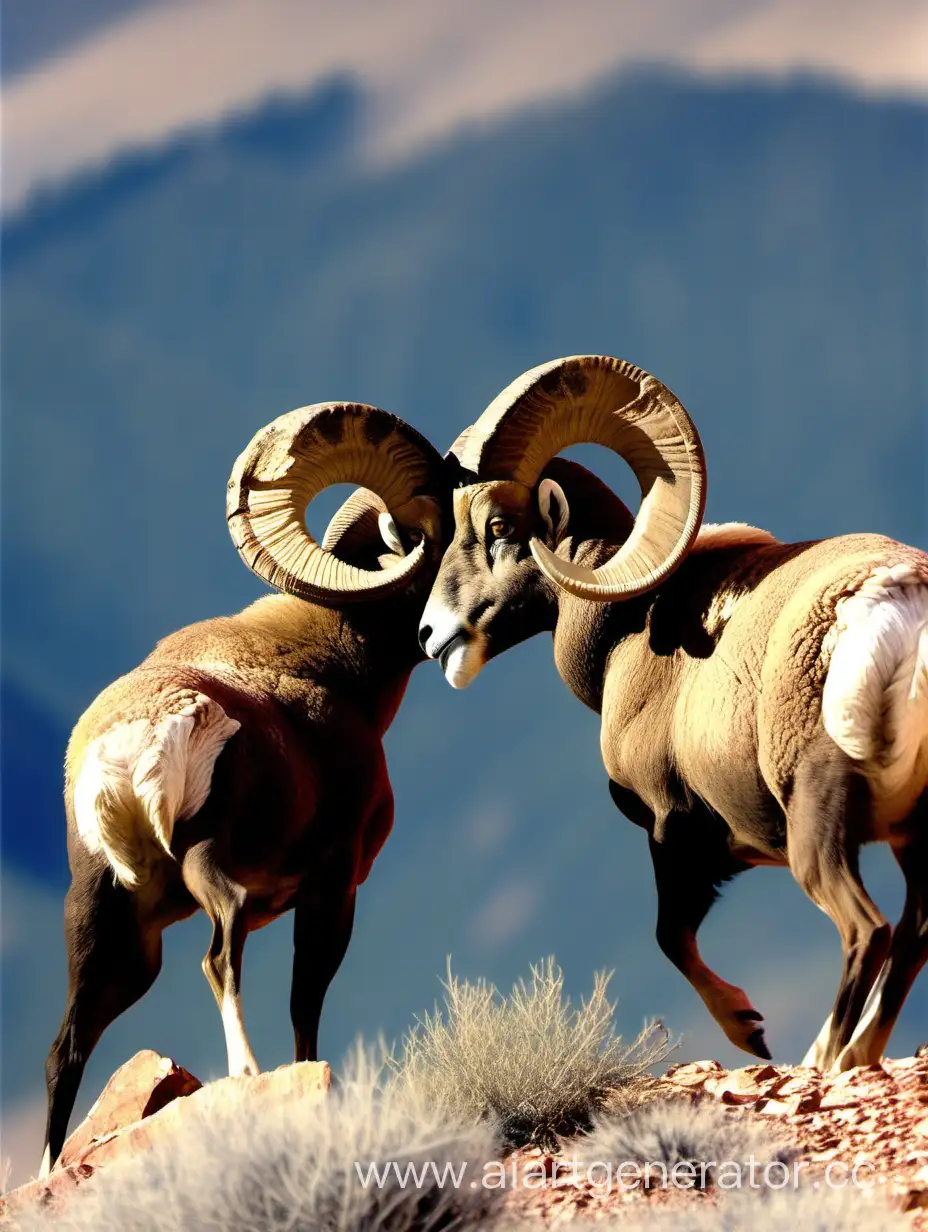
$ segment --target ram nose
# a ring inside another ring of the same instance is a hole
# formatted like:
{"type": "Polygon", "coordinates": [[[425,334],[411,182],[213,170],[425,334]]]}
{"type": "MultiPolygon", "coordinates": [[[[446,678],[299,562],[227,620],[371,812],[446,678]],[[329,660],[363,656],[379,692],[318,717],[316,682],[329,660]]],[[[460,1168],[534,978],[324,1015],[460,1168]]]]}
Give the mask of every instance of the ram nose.
{"type": "Polygon", "coordinates": [[[419,642],[428,658],[437,659],[449,683],[455,688],[465,688],[482,668],[486,659],[486,638],[442,606],[436,604],[426,609],[419,627],[419,642]]]}
{"type": "Polygon", "coordinates": [[[436,628],[424,622],[420,627],[419,634],[419,642],[425,654],[430,658],[443,660],[450,651],[459,645],[466,644],[470,639],[470,632],[461,624],[440,626],[436,628]]]}
{"type": "Polygon", "coordinates": [[[447,645],[460,636],[466,636],[468,631],[465,623],[456,613],[435,597],[427,603],[420,620],[419,631],[419,644],[426,655],[431,658],[438,658],[447,645]]]}

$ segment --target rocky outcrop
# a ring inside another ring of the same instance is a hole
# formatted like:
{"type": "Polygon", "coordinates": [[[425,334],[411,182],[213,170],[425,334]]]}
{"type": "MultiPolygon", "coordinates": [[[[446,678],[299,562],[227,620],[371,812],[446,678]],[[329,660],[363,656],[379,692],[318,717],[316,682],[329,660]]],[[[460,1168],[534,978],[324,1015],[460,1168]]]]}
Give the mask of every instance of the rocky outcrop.
{"type": "Polygon", "coordinates": [[[757,1116],[767,1118],[797,1145],[800,1159],[806,1162],[811,1180],[823,1175],[830,1164],[863,1165],[862,1174],[885,1191],[887,1198],[908,1211],[926,1211],[912,1226],[928,1227],[928,1054],[899,1060],[884,1059],[882,1065],[859,1067],[829,1077],[814,1068],[754,1065],[727,1072],[714,1060],[672,1067],[661,1080],[670,1091],[711,1096],[725,1105],[748,1108],[757,1116]]]}
{"type": "MultiPolygon", "coordinates": [[[[928,1054],[900,1060],[885,1059],[880,1066],[860,1067],[832,1076],[812,1068],[755,1064],[727,1072],[717,1061],[699,1061],[670,1067],[651,1091],[652,1100],[685,1100],[704,1108],[711,1103],[740,1124],[740,1136],[749,1141],[749,1130],[766,1127],[773,1142],[782,1144],[792,1168],[797,1164],[804,1191],[845,1203],[841,1211],[823,1207],[814,1226],[825,1228],[886,1228],[894,1215],[915,1232],[928,1232],[928,1054]],[[847,1213],[856,1202],[859,1211],[852,1226],[847,1213]],[[858,1168],[859,1188],[850,1172],[858,1168]]],[[[563,1176],[565,1158],[584,1154],[580,1140],[565,1142],[561,1158],[536,1149],[516,1152],[510,1162],[519,1175],[543,1172],[553,1180],[548,1185],[514,1183],[508,1198],[522,1220],[569,1224],[610,1217],[635,1231],[651,1212],[691,1211],[694,1218],[724,1196],[711,1184],[705,1189],[639,1184],[634,1190],[614,1184],[609,1189],[581,1174],[575,1183],[553,1185],[554,1176],[563,1176]]],[[[809,1212],[797,1206],[798,1231],[809,1212]]],[[[744,1211],[744,1228],[752,1226],[749,1209],[744,1211]]],[[[729,1221],[724,1227],[743,1226],[729,1221]]],[[[771,1194],[774,1200],[789,1194],[771,1194]]]]}
{"type": "Polygon", "coordinates": [[[201,1082],[181,1066],[151,1050],[140,1052],[115,1072],[85,1119],[66,1141],[58,1162],[61,1167],[79,1164],[105,1140],[115,1137],[120,1131],[158,1112],[175,1099],[189,1095],[202,1087],[201,1082]]]}
{"type": "Polygon", "coordinates": [[[74,1188],[87,1182],[99,1168],[117,1159],[130,1157],[175,1134],[192,1112],[209,1113],[233,1101],[316,1101],[326,1096],[332,1076],[327,1063],[295,1063],[253,1076],[221,1079],[204,1085],[186,1070],[154,1052],[142,1050],[116,1071],[86,1118],[67,1140],[58,1163],[47,1178],[33,1181],[0,1199],[0,1220],[11,1221],[22,1206],[64,1201],[74,1188]]]}
{"type": "MultiPolygon", "coordinates": [[[[801,1164],[803,1194],[822,1207],[792,1205],[776,1226],[868,1229],[898,1227],[928,1232],[928,1054],[829,1076],[810,1068],[755,1064],[726,1072],[715,1060],[672,1066],[651,1088],[638,1114],[651,1118],[648,1134],[631,1119],[621,1121],[631,1129],[613,1137],[606,1153],[611,1160],[667,1158],[735,1158],[765,1141],[773,1147],[766,1157],[801,1164]],[[856,1192],[845,1179],[855,1167],[863,1180],[856,1192]],[[845,1185],[835,1190],[828,1169],[839,1169],[845,1185]]],[[[144,1051],[115,1073],[84,1123],[71,1135],[51,1176],[6,1195],[2,1217],[15,1225],[18,1210],[67,1202],[75,1188],[87,1184],[98,1170],[161,1144],[202,1121],[203,1112],[211,1123],[224,1123],[242,1101],[261,1109],[289,1101],[314,1102],[324,1098],[331,1080],[325,1064],[295,1064],[253,1077],[219,1080],[206,1085],[166,1058],[144,1051]]],[[[515,1217],[519,1228],[610,1217],[635,1230],[658,1209],[697,1220],[691,1227],[710,1227],[716,1203],[729,1202],[717,1174],[699,1188],[605,1186],[580,1172],[563,1183],[563,1167],[572,1155],[582,1162],[604,1146],[601,1127],[591,1136],[563,1141],[560,1155],[537,1149],[517,1150],[501,1161],[510,1180],[496,1198],[500,1229],[515,1217]]],[[[739,1215],[725,1227],[753,1226],[755,1194],[741,1193],[739,1215]]],[[[772,1192],[764,1198],[768,1215],[796,1195],[772,1192]]]]}

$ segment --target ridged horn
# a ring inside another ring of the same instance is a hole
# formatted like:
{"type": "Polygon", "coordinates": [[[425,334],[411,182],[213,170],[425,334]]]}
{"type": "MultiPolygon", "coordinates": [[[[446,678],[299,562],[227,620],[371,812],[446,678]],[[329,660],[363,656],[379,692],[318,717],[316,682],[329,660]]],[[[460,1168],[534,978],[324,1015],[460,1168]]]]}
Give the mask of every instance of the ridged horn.
{"type": "Polygon", "coordinates": [[[659,584],[680,564],[694,541],[703,516],[705,499],[705,460],[697,430],[677,397],[655,377],[626,361],[606,356],[574,356],[555,360],[528,371],[506,388],[451,448],[463,469],[476,474],[479,481],[508,478],[534,487],[547,463],[566,447],[588,441],[613,449],[631,466],[643,498],[631,535],[609,561],[594,570],[561,558],[535,537],[530,544],[536,563],[553,582],[574,595],[604,602],[630,598],[659,584]]]}
{"type": "Polygon", "coordinates": [[[352,492],[331,518],[321,542],[323,550],[332,552],[344,559],[350,559],[353,555],[370,550],[373,543],[382,554],[386,548],[379,529],[378,516],[383,512],[388,512],[384,503],[376,494],[365,488],[360,488],[352,492]]]}
{"type": "Polygon", "coordinates": [[[318,544],[305,525],[305,511],[311,500],[332,483],[354,482],[377,493],[388,509],[397,509],[418,495],[439,495],[445,467],[435,447],[400,418],[374,407],[356,403],[320,403],[286,413],[259,431],[235,463],[227,490],[227,521],[235,545],[248,567],[273,587],[315,602],[336,605],[390,594],[406,586],[424,562],[425,539],[392,569],[367,570],[348,564],[318,544]]]}

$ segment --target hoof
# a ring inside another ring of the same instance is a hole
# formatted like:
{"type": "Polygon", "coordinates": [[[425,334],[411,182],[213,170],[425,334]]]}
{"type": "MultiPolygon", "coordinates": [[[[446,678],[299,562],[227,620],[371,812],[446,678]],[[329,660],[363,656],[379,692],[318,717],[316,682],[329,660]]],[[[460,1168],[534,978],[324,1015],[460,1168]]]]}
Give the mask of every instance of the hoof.
{"type": "Polygon", "coordinates": [[[756,1025],[764,1021],[763,1015],[751,1006],[736,1010],[730,1011],[726,1022],[720,1022],[729,1040],[739,1048],[763,1060],[771,1060],[772,1056],[766,1044],[763,1026],[756,1025]]]}
{"type": "Polygon", "coordinates": [[[746,1049],[756,1056],[764,1060],[768,1061],[772,1060],[772,1055],[765,1041],[765,1036],[763,1028],[759,1027],[747,1036],[746,1049]]]}

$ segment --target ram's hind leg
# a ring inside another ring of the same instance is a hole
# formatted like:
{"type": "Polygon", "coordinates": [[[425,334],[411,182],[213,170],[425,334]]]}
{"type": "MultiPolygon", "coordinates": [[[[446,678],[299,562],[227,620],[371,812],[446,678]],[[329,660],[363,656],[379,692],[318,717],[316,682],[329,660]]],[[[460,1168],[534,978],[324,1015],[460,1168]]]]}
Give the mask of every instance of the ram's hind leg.
{"type": "Polygon", "coordinates": [[[222,1015],[230,1076],[259,1073],[259,1067],[246,1034],[243,1020],[240,995],[242,956],[247,933],[246,890],[223,871],[215,842],[208,839],[193,844],[184,855],[182,863],[183,880],[193,897],[209,917],[213,927],[212,940],[202,966],[222,1015]]]}
{"type": "Polygon", "coordinates": [[[837,1070],[878,1063],[883,1054],[909,990],[928,959],[928,796],[923,796],[912,820],[908,841],[892,848],[906,880],[906,899],[900,920],[893,931],[889,955],[874,984],[852,1036],[835,1058],[833,1068],[837,1070]]]}
{"type": "Polygon", "coordinates": [[[68,998],[62,1025],[46,1062],[48,1108],[45,1147],[40,1175],[47,1175],[61,1151],[85,1065],[104,1030],[150,988],[161,968],[161,926],[144,918],[136,895],[114,880],[112,869],[102,857],[76,852],[72,885],[65,899],[64,926],[69,972],[68,998]]]}
{"type": "Polygon", "coordinates": [[[771,1059],[760,1024],[764,1018],[754,1007],[744,991],[722,979],[701,959],[696,932],[718,895],[718,886],[749,866],[733,857],[727,842],[727,831],[714,815],[697,805],[687,815],[671,812],[658,819],[637,795],[610,781],[610,793],[617,807],[633,822],[648,830],[658,901],[656,938],[661,950],[686,977],[731,1042],[755,1056],[771,1059]]]}
{"type": "Polygon", "coordinates": [[[832,1012],[803,1063],[828,1069],[851,1038],[888,951],[891,934],[890,925],[869,896],[861,880],[858,864],[859,847],[869,835],[870,791],[866,780],[856,771],[855,763],[822,732],[798,767],[792,796],[787,807],[788,859],[795,878],[808,895],[834,922],[840,934],[844,957],[843,971],[832,1012]]]}
{"type": "Polygon", "coordinates": [[[651,839],[651,848],[658,898],[657,941],[663,952],[689,980],[729,1040],[738,1047],[767,1061],[771,1058],[762,1027],[763,1015],[754,1007],[744,991],[720,978],[702,959],[696,937],[698,928],[717,896],[717,885],[741,868],[727,868],[712,861],[710,853],[699,846],[651,839]]]}

